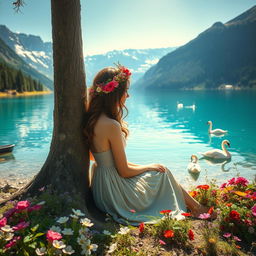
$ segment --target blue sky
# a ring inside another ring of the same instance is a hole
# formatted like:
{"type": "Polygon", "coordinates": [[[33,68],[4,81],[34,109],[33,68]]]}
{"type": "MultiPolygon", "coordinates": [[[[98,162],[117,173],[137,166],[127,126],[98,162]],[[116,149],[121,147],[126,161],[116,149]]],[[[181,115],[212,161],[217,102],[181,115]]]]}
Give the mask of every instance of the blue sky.
{"type": "MultiPolygon", "coordinates": [[[[220,21],[224,23],[239,15],[256,4],[255,0],[148,0],[131,0],[127,1],[113,0],[81,0],[82,12],[82,23],[84,50],[85,55],[105,52],[115,49],[140,48],[153,48],[175,46],[179,46],[186,43],[194,38],[200,33],[212,25],[215,21],[220,21]]],[[[22,9],[22,13],[15,13],[12,7],[13,0],[0,0],[0,24],[4,24],[11,30],[15,32],[20,32],[28,34],[38,35],[45,41],[51,41],[51,25],[50,0],[25,0],[26,5],[22,9]]]]}

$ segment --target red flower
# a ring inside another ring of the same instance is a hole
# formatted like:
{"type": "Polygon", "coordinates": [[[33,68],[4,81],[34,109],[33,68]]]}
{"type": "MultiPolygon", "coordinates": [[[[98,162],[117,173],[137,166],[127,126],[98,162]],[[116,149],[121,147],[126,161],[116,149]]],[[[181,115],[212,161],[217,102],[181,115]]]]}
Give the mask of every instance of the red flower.
{"type": "Polygon", "coordinates": [[[188,217],[191,216],[191,213],[182,213],[181,215],[188,217]]]}
{"type": "Polygon", "coordinates": [[[5,226],[7,223],[7,218],[6,217],[2,217],[4,218],[0,219],[0,228],[5,226]]]}
{"type": "Polygon", "coordinates": [[[188,235],[190,240],[194,240],[194,233],[191,229],[188,231],[188,235]]]}
{"type": "Polygon", "coordinates": [[[208,214],[210,214],[210,216],[213,212],[214,211],[214,207],[210,207],[209,211],[208,209],[208,214]]]}
{"type": "Polygon", "coordinates": [[[140,233],[142,233],[144,231],[145,227],[144,222],[142,222],[141,224],[140,222],[139,229],[140,233]]]}
{"type": "Polygon", "coordinates": [[[171,212],[173,210],[164,210],[160,211],[160,214],[166,214],[171,212]]]}
{"type": "Polygon", "coordinates": [[[131,72],[129,71],[130,70],[124,67],[123,68],[122,66],[121,71],[127,75],[125,76],[130,76],[131,74],[131,72]]]}
{"type": "Polygon", "coordinates": [[[105,85],[104,86],[102,89],[104,90],[102,91],[108,92],[112,92],[119,84],[117,81],[113,80],[111,81],[105,85]]]}
{"type": "Polygon", "coordinates": [[[15,236],[10,242],[5,245],[5,249],[6,247],[7,249],[12,247],[16,245],[17,241],[21,239],[21,236],[15,236]]]}
{"type": "Polygon", "coordinates": [[[19,210],[23,210],[28,208],[30,206],[30,202],[26,200],[27,201],[20,201],[17,203],[15,208],[19,210]]]}
{"type": "Polygon", "coordinates": [[[229,215],[230,218],[234,220],[239,220],[240,219],[240,215],[237,211],[233,210],[232,210],[229,215]]]}
{"type": "Polygon", "coordinates": [[[205,190],[208,190],[209,189],[209,185],[198,185],[197,188],[205,190]]]}
{"type": "Polygon", "coordinates": [[[174,237],[174,233],[173,230],[167,230],[165,231],[164,232],[164,237],[169,238],[174,237]]]}
{"type": "Polygon", "coordinates": [[[231,207],[232,205],[232,203],[227,203],[226,206],[231,207]]]}
{"type": "Polygon", "coordinates": [[[59,240],[63,237],[62,236],[60,233],[52,231],[53,230],[48,230],[46,236],[48,241],[49,240],[51,242],[53,242],[55,240],[59,240]]]}

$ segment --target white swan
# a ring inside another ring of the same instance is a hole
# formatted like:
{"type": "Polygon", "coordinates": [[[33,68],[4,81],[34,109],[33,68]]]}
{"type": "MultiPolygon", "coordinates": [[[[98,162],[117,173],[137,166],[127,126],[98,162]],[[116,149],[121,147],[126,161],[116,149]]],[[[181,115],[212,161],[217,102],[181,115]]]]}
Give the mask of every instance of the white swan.
{"type": "Polygon", "coordinates": [[[225,159],[230,159],[231,157],[231,155],[226,148],[225,145],[228,145],[230,148],[230,142],[227,140],[223,140],[221,145],[222,149],[223,150],[216,149],[210,150],[203,153],[199,153],[201,154],[205,157],[207,158],[211,158],[216,160],[225,159]]]}
{"type": "Polygon", "coordinates": [[[184,106],[186,107],[184,108],[188,108],[193,110],[194,111],[196,107],[194,103],[193,105],[184,106]]]}
{"type": "Polygon", "coordinates": [[[177,108],[179,109],[183,108],[183,104],[181,103],[177,103],[177,108]]]}
{"type": "Polygon", "coordinates": [[[220,135],[224,134],[228,132],[227,130],[217,129],[212,130],[212,121],[208,121],[207,123],[209,126],[208,132],[209,134],[220,135]]]}
{"type": "Polygon", "coordinates": [[[196,162],[198,162],[198,159],[196,155],[191,155],[191,162],[188,164],[187,169],[190,173],[197,173],[201,172],[201,170],[200,165],[196,162]]]}

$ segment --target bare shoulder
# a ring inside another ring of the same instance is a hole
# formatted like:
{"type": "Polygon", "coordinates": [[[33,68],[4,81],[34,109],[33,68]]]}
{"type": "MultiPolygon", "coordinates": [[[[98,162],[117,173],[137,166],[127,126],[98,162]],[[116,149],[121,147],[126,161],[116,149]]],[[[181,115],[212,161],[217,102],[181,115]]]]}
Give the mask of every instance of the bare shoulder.
{"type": "Polygon", "coordinates": [[[110,130],[108,131],[116,130],[114,131],[120,130],[120,126],[119,122],[104,115],[102,115],[98,120],[97,125],[96,123],[97,128],[99,128],[101,130],[106,130],[104,131],[110,130]]]}

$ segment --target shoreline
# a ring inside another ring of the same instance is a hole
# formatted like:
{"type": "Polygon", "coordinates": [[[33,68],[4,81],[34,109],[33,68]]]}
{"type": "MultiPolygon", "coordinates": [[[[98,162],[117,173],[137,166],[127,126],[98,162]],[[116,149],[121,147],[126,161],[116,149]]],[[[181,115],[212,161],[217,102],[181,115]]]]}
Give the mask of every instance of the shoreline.
{"type": "Polygon", "coordinates": [[[0,92],[0,98],[11,98],[22,97],[26,97],[40,95],[50,94],[54,92],[52,91],[48,90],[50,91],[38,91],[28,92],[18,93],[18,92],[14,95],[11,94],[6,92],[0,92]]]}

